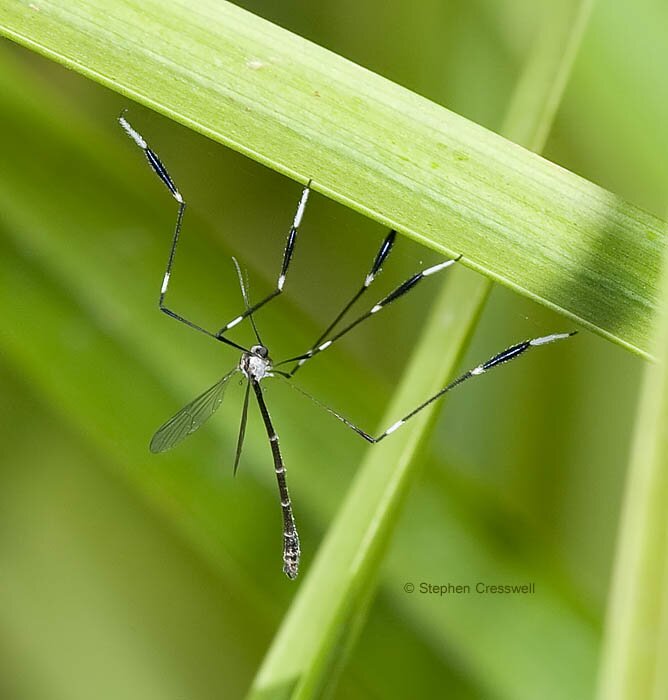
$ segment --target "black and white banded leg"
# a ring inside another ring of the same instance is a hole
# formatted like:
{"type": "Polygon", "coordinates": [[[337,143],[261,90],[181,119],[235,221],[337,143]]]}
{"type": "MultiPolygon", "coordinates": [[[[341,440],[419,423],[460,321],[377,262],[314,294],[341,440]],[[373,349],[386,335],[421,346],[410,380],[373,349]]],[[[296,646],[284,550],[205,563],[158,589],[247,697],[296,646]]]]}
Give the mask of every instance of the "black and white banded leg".
{"type": "Polygon", "coordinates": [[[291,579],[297,578],[300,556],[300,543],[292,509],[286,478],[286,470],[280,450],[278,438],[273,426],[263,395],[259,382],[251,378],[251,383],[254,390],[270,443],[278,485],[283,519],[283,571],[291,579]]]}
{"type": "Polygon", "coordinates": [[[375,437],[360,428],[342,415],[291,382],[289,384],[299,392],[330,413],[367,441],[374,444],[379,442],[389,435],[395,432],[412,418],[425,408],[459,385],[472,378],[484,374],[495,367],[508,362],[520,356],[532,348],[549,344],[575,335],[577,331],[565,333],[559,333],[527,340],[513,345],[461,375],[393,424],[379,435],[375,437]]]}
{"type": "MultiPolygon", "coordinates": [[[[393,246],[396,236],[396,230],[391,230],[383,241],[376,255],[371,268],[369,272],[366,276],[363,284],[360,288],[310,347],[309,352],[315,351],[346,314],[349,310],[366,291],[380,272],[384,262],[389,255],[393,246]]],[[[288,374],[292,376],[295,374],[308,358],[306,358],[296,364],[288,374]]]]}
{"type": "Polygon", "coordinates": [[[168,308],[165,303],[165,299],[169,285],[176,251],[183,222],[183,218],[186,206],[185,201],[165,167],[157,155],[148,145],[146,141],[131,125],[125,118],[123,112],[119,117],[119,123],[127,134],[144,153],[151,168],[167,188],[178,204],[178,211],[168,260],[161,287],[159,299],[159,307],[162,312],[194,329],[223,342],[241,351],[247,351],[244,347],[230,340],[208,330],[168,308]]]}
{"type": "Polygon", "coordinates": [[[252,306],[247,308],[243,313],[233,319],[229,322],[217,332],[216,337],[222,340],[225,333],[240,323],[246,318],[265,305],[270,301],[282,293],[290,264],[294,251],[298,230],[302,220],[310,192],[311,179],[309,180],[302,192],[288,235],[280,273],[278,277],[275,289],[263,299],[252,306]]]}
{"type": "MultiPolygon", "coordinates": [[[[361,315],[329,339],[301,354],[276,363],[276,367],[290,363],[297,362],[297,366],[289,373],[291,377],[298,368],[315,356],[327,349],[335,342],[345,335],[358,325],[371,316],[377,313],[404,295],[424,279],[451,266],[459,260],[461,256],[445,261],[421,271],[406,280],[372,307],[369,311],[361,315]]],[[[384,251],[382,246],[378,255],[384,251]]]]}

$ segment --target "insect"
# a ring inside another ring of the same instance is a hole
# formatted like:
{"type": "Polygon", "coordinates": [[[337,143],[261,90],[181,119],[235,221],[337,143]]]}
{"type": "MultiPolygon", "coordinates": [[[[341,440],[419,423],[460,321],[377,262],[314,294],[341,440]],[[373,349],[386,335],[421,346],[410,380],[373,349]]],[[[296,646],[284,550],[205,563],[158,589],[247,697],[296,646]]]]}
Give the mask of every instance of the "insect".
{"type": "Polygon", "coordinates": [[[151,168],[167,188],[178,205],[175,227],[159,297],[159,307],[162,312],[195,330],[240,351],[241,355],[238,365],[176,414],[157,430],[150,443],[150,451],[159,453],[170,449],[203,425],[220,406],[231,378],[240,372],[247,381],[233,469],[236,474],[244,441],[251,390],[257,402],[271,448],[278,485],[283,521],[283,570],[290,579],[297,578],[300,558],[300,544],[286,479],[286,470],[276,433],[262,392],[261,383],[267,377],[280,377],[309,398],[370,443],[378,443],[397,430],[426,407],[457,386],[521,355],[530,349],[567,338],[576,332],[557,333],[520,342],[504,350],[458,377],[377,436],[367,433],[342,415],[319,401],[293,383],[291,379],[303,365],[327,349],[358,325],[407,293],[424,279],[445,270],[460,258],[448,260],[427,268],[410,277],[357,318],[335,331],[351,307],[368,289],[375,280],[394,245],[396,232],[392,229],[384,239],[361,286],[328,326],[305,352],[275,363],[270,356],[268,348],[262,341],[252,315],[282,293],[296,244],[298,230],[304,214],[311,189],[311,180],[303,189],[289,232],[275,289],[263,299],[251,305],[238,262],[234,260],[246,309],[217,331],[210,331],[172,310],[165,302],[186,207],[185,201],[162,162],[145,140],[126,120],[123,111],[118,121],[126,133],[144,153],[151,168]],[[228,338],[226,334],[247,318],[251,322],[257,343],[247,348],[228,338]]]}

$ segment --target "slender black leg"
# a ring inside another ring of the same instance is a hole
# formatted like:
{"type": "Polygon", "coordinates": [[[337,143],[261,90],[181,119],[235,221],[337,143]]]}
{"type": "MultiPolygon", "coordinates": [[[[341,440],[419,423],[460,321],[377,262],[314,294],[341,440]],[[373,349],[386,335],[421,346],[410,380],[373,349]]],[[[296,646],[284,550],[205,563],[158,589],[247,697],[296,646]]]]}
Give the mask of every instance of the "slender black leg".
{"type": "Polygon", "coordinates": [[[389,435],[397,430],[418,413],[445,394],[473,377],[481,375],[493,368],[517,358],[533,347],[544,345],[573,336],[577,331],[566,333],[559,333],[524,341],[514,345],[499,353],[483,363],[464,373],[392,425],[379,435],[375,437],[361,429],[346,418],[294,384],[289,382],[292,387],[318,405],[326,410],[367,441],[374,444],[379,442],[389,435]]]}
{"type": "Polygon", "coordinates": [[[290,579],[297,578],[300,556],[300,543],[293,515],[286,479],[286,470],[279,447],[278,437],[273,427],[267,407],[265,403],[260,385],[256,380],[250,379],[252,384],[262,416],[271,447],[280,496],[283,519],[283,570],[290,579]]]}
{"type": "Polygon", "coordinates": [[[302,191],[300,199],[288,236],[285,249],[280,273],[277,282],[276,288],[266,297],[252,306],[247,308],[243,313],[233,319],[220,329],[216,335],[219,339],[223,339],[223,335],[229,330],[237,325],[247,317],[252,314],[280,294],[283,290],[287,274],[294,250],[296,242],[297,233],[302,220],[310,192],[311,179],[302,191]]]}
{"type": "MultiPolygon", "coordinates": [[[[274,368],[291,362],[298,362],[299,367],[316,355],[327,349],[334,343],[362,322],[399,298],[415,287],[421,280],[450,266],[459,260],[461,256],[436,265],[417,273],[405,281],[391,292],[368,311],[357,318],[328,340],[300,355],[283,360],[275,364],[274,368]]],[[[294,369],[290,374],[294,374],[294,369]]]]}
{"type": "Polygon", "coordinates": [[[220,337],[168,308],[164,302],[168,288],[173,265],[182,225],[186,204],[176,185],[158,156],[148,145],[144,138],[131,126],[122,113],[119,119],[120,125],[128,135],[144,153],[151,168],[167,188],[178,204],[178,212],[171,247],[159,297],[159,307],[162,312],[194,329],[223,342],[237,349],[246,352],[246,348],[228,339],[220,337]]]}
{"type": "Polygon", "coordinates": [[[249,402],[250,380],[247,380],[245,395],[243,406],[240,426],[238,438],[233,469],[233,474],[236,476],[244,441],[246,429],[249,402]]]}
{"type": "MultiPolygon", "coordinates": [[[[396,230],[391,230],[382,243],[376,255],[370,271],[367,275],[363,285],[343,308],[325,330],[311,346],[309,352],[315,351],[322,342],[361,296],[363,295],[380,271],[383,263],[390,253],[396,237],[396,230]]],[[[288,374],[292,377],[303,364],[303,362],[298,362],[288,374]]]]}

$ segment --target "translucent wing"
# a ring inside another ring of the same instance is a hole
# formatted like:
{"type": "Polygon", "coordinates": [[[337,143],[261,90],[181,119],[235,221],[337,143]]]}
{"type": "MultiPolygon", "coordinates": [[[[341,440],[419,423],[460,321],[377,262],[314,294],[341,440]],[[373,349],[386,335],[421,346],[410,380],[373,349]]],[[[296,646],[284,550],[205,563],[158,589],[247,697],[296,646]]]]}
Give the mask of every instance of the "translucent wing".
{"type": "Polygon", "coordinates": [[[154,453],[162,452],[170,449],[199,428],[215,412],[222,402],[228,381],[239,369],[235,368],[207,390],[182,409],[156,431],[150,443],[150,451],[154,453]]]}

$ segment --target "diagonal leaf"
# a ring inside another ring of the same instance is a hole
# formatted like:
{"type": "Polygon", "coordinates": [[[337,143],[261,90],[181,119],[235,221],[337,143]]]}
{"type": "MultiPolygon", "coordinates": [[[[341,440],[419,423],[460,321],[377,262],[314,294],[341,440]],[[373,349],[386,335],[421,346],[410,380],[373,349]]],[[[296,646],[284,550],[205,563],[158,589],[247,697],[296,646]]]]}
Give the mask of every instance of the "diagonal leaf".
{"type": "MultiPolygon", "coordinates": [[[[411,428],[370,449],[339,513],[320,549],[318,555],[276,637],[255,682],[249,698],[315,698],[335,665],[339,663],[340,648],[371,592],[371,586],[402,504],[417,467],[416,453],[435,415],[433,407],[415,418],[411,428]]],[[[385,417],[390,425],[407,405],[416,405],[433,387],[434,377],[445,378],[460,358],[488,292],[488,282],[455,270],[448,279],[443,292],[432,310],[430,321],[385,417]],[[440,348],[438,369],[434,360],[434,347],[440,348]]]]}
{"type": "Polygon", "coordinates": [[[10,0],[5,3],[0,32],[294,178],[314,178],[316,189],[445,253],[463,253],[465,264],[510,287],[565,314],[635,352],[648,355],[650,330],[657,299],[657,278],[664,235],[660,221],[601,188],[444,109],[309,42],[225,2],[188,3],[127,0],[110,5],[102,0],[29,3],[10,0]]]}

